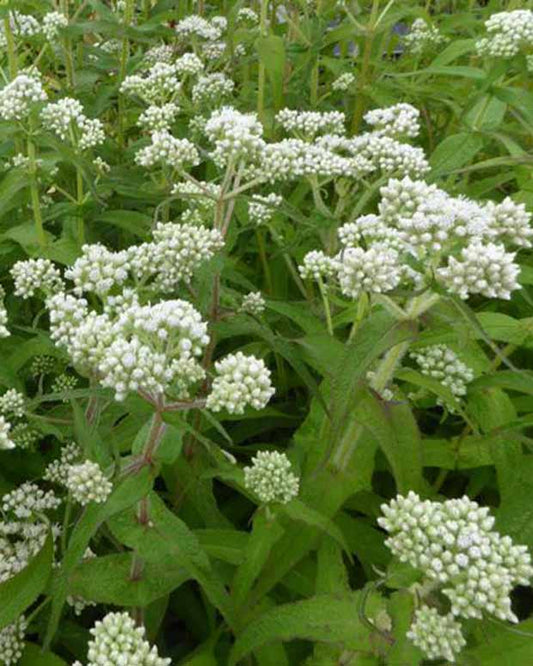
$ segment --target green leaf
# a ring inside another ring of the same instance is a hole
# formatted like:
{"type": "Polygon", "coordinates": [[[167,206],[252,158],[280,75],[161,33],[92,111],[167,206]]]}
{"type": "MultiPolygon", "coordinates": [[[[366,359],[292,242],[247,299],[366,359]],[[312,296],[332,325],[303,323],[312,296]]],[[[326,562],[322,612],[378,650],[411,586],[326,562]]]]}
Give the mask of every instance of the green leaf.
{"type": "Polygon", "coordinates": [[[367,390],[358,392],[357,409],[355,417],[363,427],[369,431],[376,440],[386,457],[392,469],[398,492],[405,493],[409,490],[423,493],[427,487],[422,474],[422,459],[421,440],[417,424],[407,403],[385,402],[367,390]]]}
{"type": "Polygon", "coordinates": [[[338,526],[318,511],[307,505],[300,500],[295,499],[282,507],[282,512],[294,521],[300,521],[312,527],[315,527],[322,531],[333,539],[349,554],[350,550],[342,533],[338,526]]]}
{"type": "Polygon", "coordinates": [[[30,643],[26,643],[22,657],[17,666],[67,666],[67,662],[51,652],[45,652],[37,645],[30,643]]]}
{"type": "MultiPolygon", "coordinates": [[[[347,650],[368,650],[370,632],[359,616],[361,593],[355,592],[340,598],[323,595],[299,602],[280,606],[268,611],[250,623],[236,640],[229,659],[230,666],[237,664],[244,657],[263,645],[268,643],[300,639],[333,643],[341,643],[347,650]]],[[[375,613],[381,603],[368,604],[367,615],[375,613]]]]}
{"type": "Polygon", "coordinates": [[[432,154],[429,161],[432,168],[432,174],[434,177],[449,173],[469,163],[481,149],[483,146],[483,138],[479,135],[468,132],[461,132],[447,137],[439,144],[432,154]]]}
{"type": "Polygon", "coordinates": [[[464,650],[461,654],[458,661],[458,666],[524,666],[533,662],[533,620],[530,619],[517,625],[500,624],[496,622],[490,624],[490,630],[480,632],[479,646],[464,650]]]}
{"type": "Polygon", "coordinates": [[[266,37],[260,37],[256,42],[256,48],[261,64],[264,66],[271,85],[273,101],[275,110],[280,109],[283,103],[283,80],[285,64],[285,46],[282,38],[275,35],[270,35],[266,37]]]}
{"type": "Polygon", "coordinates": [[[86,560],[76,568],[69,582],[69,594],[94,602],[122,606],[134,606],[145,607],[154,601],[172,592],[190,578],[186,570],[171,558],[166,558],[159,562],[145,561],[139,579],[132,579],[131,575],[134,553],[120,553],[86,560]]]}
{"type": "Polygon", "coordinates": [[[27,566],[14,576],[6,581],[0,584],[0,598],[3,602],[0,606],[0,630],[15,621],[39,596],[45,589],[52,570],[53,554],[53,537],[49,534],[45,541],[44,546],[34,558],[29,562],[27,566]]]}
{"type": "Polygon", "coordinates": [[[124,544],[138,551],[146,561],[161,562],[165,557],[170,558],[187,572],[189,576],[197,581],[214,606],[218,608],[229,624],[233,621],[233,605],[222,583],[215,573],[207,555],[200,545],[199,540],[183,521],[170,511],[155,493],[149,495],[149,507],[150,523],[142,526],[136,518],[135,512],[127,511],[109,521],[109,525],[116,537],[124,544]]]}
{"type": "Polygon", "coordinates": [[[130,507],[147,495],[153,484],[153,471],[145,467],[139,473],[126,477],[114,490],[104,505],[92,504],[86,507],[71,535],[68,546],[60,568],[56,572],[53,587],[53,598],[51,611],[45,639],[45,647],[48,648],[58,628],[62,611],[68,592],[68,584],[75,567],[80,563],[90,540],[102,524],[116,514],[130,507]]]}

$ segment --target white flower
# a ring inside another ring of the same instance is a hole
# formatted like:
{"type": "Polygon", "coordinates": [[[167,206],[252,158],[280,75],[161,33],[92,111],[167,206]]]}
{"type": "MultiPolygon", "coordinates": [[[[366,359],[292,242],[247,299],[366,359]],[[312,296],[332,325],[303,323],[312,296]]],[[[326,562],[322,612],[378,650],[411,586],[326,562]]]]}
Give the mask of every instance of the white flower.
{"type": "Polygon", "coordinates": [[[454,351],[445,345],[433,345],[411,353],[410,356],[416,361],[420,368],[422,374],[426,375],[435,379],[451,390],[451,392],[455,397],[465,396],[467,389],[467,385],[474,379],[474,373],[466,364],[461,361],[454,351]]]}
{"type": "Polygon", "coordinates": [[[185,53],[176,60],[175,63],[176,72],[180,75],[185,76],[183,75],[195,76],[199,75],[204,69],[204,65],[201,59],[195,53],[185,53]]]}
{"type": "Polygon", "coordinates": [[[154,286],[165,292],[173,292],[183,281],[189,282],[200,266],[208,261],[223,247],[224,241],[221,233],[217,230],[189,224],[159,223],[153,231],[153,242],[130,248],[129,252],[130,268],[139,280],[154,276],[154,286]]]}
{"type": "Polygon", "coordinates": [[[446,288],[450,292],[465,300],[471,294],[481,294],[490,298],[510,299],[512,291],[519,289],[520,285],[517,280],[520,270],[519,266],[514,262],[515,253],[506,252],[504,246],[491,243],[483,244],[478,241],[474,241],[461,251],[460,260],[450,256],[447,267],[438,269],[436,277],[446,288]]]}
{"type": "Polygon", "coordinates": [[[11,275],[14,281],[15,295],[20,296],[24,299],[33,297],[37,291],[41,290],[48,294],[52,294],[63,288],[63,282],[59,271],[50,260],[39,258],[18,261],[11,269],[11,275]]]}
{"type": "Polygon", "coordinates": [[[26,400],[24,395],[15,389],[8,389],[0,398],[0,413],[7,415],[12,415],[20,419],[24,414],[26,405],[25,406],[26,400]]]}
{"type": "Polygon", "coordinates": [[[200,16],[192,15],[186,17],[178,22],[175,27],[176,32],[180,41],[189,42],[191,37],[196,37],[208,41],[215,41],[219,39],[225,29],[221,23],[213,19],[210,21],[200,16]]]}
{"type": "Polygon", "coordinates": [[[390,534],[386,544],[398,559],[422,571],[428,579],[443,587],[442,592],[451,602],[452,615],[467,618],[481,618],[484,612],[503,620],[518,621],[511,608],[510,593],[515,585],[528,585],[533,573],[530,556],[525,546],[514,545],[511,539],[492,530],[494,522],[487,508],[482,508],[467,497],[448,500],[443,503],[420,499],[416,493],[410,492],[406,497],[398,496],[388,504],[381,505],[384,517],[378,519],[378,524],[390,534]]]}
{"type": "Polygon", "coordinates": [[[123,284],[128,275],[128,256],[127,251],[117,252],[112,252],[102,245],[98,243],[90,245],[83,245],[81,257],[76,260],[72,266],[65,271],[65,277],[73,281],[75,285],[75,294],[80,295],[84,292],[92,292],[102,296],[111,290],[114,286],[123,284]]]}
{"type": "Polygon", "coordinates": [[[24,120],[29,114],[33,106],[46,100],[47,96],[43,88],[41,81],[37,77],[22,73],[4,87],[0,92],[0,119],[5,120],[24,120]]]}
{"type": "Polygon", "coordinates": [[[90,631],[92,638],[88,647],[88,666],[169,666],[172,660],[159,657],[156,646],[151,647],[145,637],[145,627],[137,626],[131,617],[125,612],[107,613],[102,621],[98,621],[90,631]]]}
{"type": "Polygon", "coordinates": [[[48,41],[52,42],[56,40],[61,29],[68,26],[68,18],[63,14],[56,11],[48,12],[43,18],[42,25],[42,30],[44,35],[48,41]]]}
{"type": "Polygon", "coordinates": [[[387,245],[375,244],[365,251],[361,248],[347,248],[339,256],[338,277],[342,293],[347,297],[357,299],[362,292],[377,293],[385,293],[396,288],[401,281],[403,272],[398,253],[387,245]]]}
{"type": "Polygon", "coordinates": [[[242,414],[248,405],[258,410],[264,408],[275,392],[271,384],[270,373],[262,360],[252,356],[247,356],[240,352],[228,355],[215,363],[216,376],[212,385],[211,392],[207,398],[206,407],[215,412],[225,409],[232,414],[242,414]]]}
{"type": "Polygon", "coordinates": [[[133,75],[126,77],[122,83],[120,89],[121,94],[136,95],[150,104],[161,105],[170,101],[174,101],[175,97],[181,93],[181,83],[177,76],[177,67],[175,63],[174,64],[162,61],[152,65],[145,76],[133,75]]]}
{"type": "Polygon", "coordinates": [[[530,48],[533,44],[533,11],[526,9],[519,9],[509,12],[502,12],[494,14],[484,23],[489,34],[487,38],[480,40],[475,44],[480,55],[487,55],[496,57],[511,58],[522,50],[530,48]]]}
{"type": "Polygon", "coordinates": [[[225,53],[226,49],[226,43],[222,41],[218,42],[206,42],[200,46],[202,57],[207,60],[215,60],[223,57],[225,53]]]}
{"type": "Polygon", "coordinates": [[[50,334],[53,341],[59,346],[67,346],[71,341],[76,333],[76,330],[87,316],[88,310],[88,302],[84,299],[79,299],[71,295],[60,292],[46,299],[46,306],[49,312],[50,324],[50,334]]]}
{"type": "Polygon", "coordinates": [[[264,299],[260,292],[250,292],[243,297],[239,311],[251,314],[257,316],[261,315],[265,311],[266,304],[264,299]]]}
{"type": "Polygon", "coordinates": [[[112,484],[106,477],[97,463],[87,460],[83,463],[70,465],[67,470],[66,487],[74,500],[84,506],[92,502],[98,503],[102,503],[106,501],[112,489],[112,484]]]}
{"type": "Polygon", "coordinates": [[[255,493],[261,502],[265,504],[276,502],[287,503],[297,496],[299,491],[299,478],[292,473],[290,462],[284,453],[264,451],[260,451],[252,459],[252,466],[244,468],[245,487],[255,493]]]}
{"type": "Polygon", "coordinates": [[[18,663],[22,656],[25,645],[25,634],[27,627],[27,623],[23,615],[13,623],[0,630],[0,662],[6,666],[13,666],[18,663]]]}
{"type": "Polygon", "coordinates": [[[415,611],[415,618],[407,634],[408,638],[425,653],[429,660],[442,659],[453,662],[462,649],[466,645],[466,641],[463,637],[461,627],[452,614],[440,615],[436,609],[424,605],[415,611]]]}
{"type": "Polygon", "coordinates": [[[102,122],[98,119],[90,119],[85,116],[81,103],[73,98],[66,97],[55,103],[51,103],[44,107],[41,113],[41,117],[44,126],[54,133],[63,141],[69,140],[72,145],[83,151],[103,143],[105,139],[105,134],[102,122]]]}
{"type": "Polygon", "coordinates": [[[217,164],[222,166],[233,160],[234,164],[240,160],[252,162],[260,155],[264,147],[263,128],[255,113],[244,114],[230,107],[223,107],[222,109],[214,111],[205,126],[205,133],[210,141],[214,143],[215,147],[212,157],[217,164]]]}
{"type": "Polygon", "coordinates": [[[144,55],[143,60],[150,68],[158,62],[162,62],[167,64],[171,64],[175,56],[175,50],[172,45],[162,44],[157,46],[151,47],[144,55]]]}
{"type": "Polygon", "coordinates": [[[44,480],[63,485],[66,485],[68,476],[69,468],[75,463],[79,462],[82,454],[81,449],[77,443],[71,443],[62,447],[59,458],[48,464],[43,475],[44,480]]]}
{"type": "Polygon", "coordinates": [[[447,38],[441,34],[438,28],[429,24],[424,19],[418,18],[413,22],[409,33],[402,39],[407,49],[414,54],[420,54],[432,49],[446,42],[447,38]]]}
{"type": "MultiPolygon", "coordinates": [[[[41,32],[41,26],[36,18],[29,14],[24,14],[15,10],[8,13],[10,26],[13,36],[17,39],[24,40],[28,38],[32,38],[38,36],[41,32]]],[[[5,49],[7,46],[7,39],[3,22],[0,25],[0,47],[5,49]]]]}
{"type": "Polygon", "coordinates": [[[489,225],[495,237],[502,240],[521,247],[531,247],[532,243],[533,231],[531,227],[531,214],[527,212],[524,204],[518,204],[514,202],[507,196],[501,203],[497,204],[490,202],[485,205],[485,210],[490,217],[489,225]]]}
{"type": "Polygon", "coordinates": [[[325,112],[305,111],[299,111],[286,108],[278,112],[276,116],[276,121],[288,132],[294,133],[297,136],[304,137],[308,139],[312,139],[320,134],[341,135],[345,134],[345,117],[344,113],[336,111],[325,112]]]}
{"type": "Polygon", "coordinates": [[[167,131],[156,131],[151,134],[151,144],[137,152],[135,156],[135,161],[140,165],[148,168],[156,166],[165,167],[180,170],[186,165],[194,166],[198,164],[200,160],[198,152],[194,144],[187,139],[178,139],[174,137],[167,131]]]}
{"type": "Polygon", "coordinates": [[[265,196],[255,195],[249,204],[249,217],[252,222],[259,226],[265,224],[271,220],[277,208],[279,208],[283,202],[283,198],[275,193],[271,193],[265,196]]]}
{"type": "Polygon", "coordinates": [[[215,72],[199,77],[192,89],[191,94],[193,103],[199,107],[210,106],[218,106],[232,94],[235,86],[234,82],[223,73],[215,72]]]}
{"type": "Polygon", "coordinates": [[[416,108],[409,104],[405,103],[399,103],[394,106],[372,110],[366,113],[364,117],[365,121],[374,128],[374,133],[383,136],[389,136],[395,138],[404,137],[416,137],[420,130],[420,122],[419,124],[420,112],[416,108]]]}
{"type": "Polygon", "coordinates": [[[341,75],[331,83],[332,90],[339,92],[346,92],[355,84],[356,78],[354,74],[350,72],[346,72],[341,75]]]}
{"type": "Polygon", "coordinates": [[[0,450],[7,450],[15,448],[15,444],[11,438],[11,424],[3,417],[5,416],[0,415],[0,450]]]}
{"type": "Polygon", "coordinates": [[[251,27],[257,26],[259,22],[259,18],[256,12],[250,8],[244,7],[238,10],[236,19],[237,23],[241,23],[251,27]]]}
{"type": "Polygon", "coordinates": [[[323,251],[314,250],[309,252],[304,256],[303,263],[298,268],[300,274],[303,279],[313,279],[316,281],[333,277],[336,273],[339,267],[336,259],[327,256],[323,251]]]}
{"type": "Polygon", "coordinates": [[[361,154],[386,174],[409,175],[420,177],[429,171],[429,164],[422,149],[399,141],[391,136],[383,135],[379,132],[372,132],[351,138],[351,150],[361,154]]]}

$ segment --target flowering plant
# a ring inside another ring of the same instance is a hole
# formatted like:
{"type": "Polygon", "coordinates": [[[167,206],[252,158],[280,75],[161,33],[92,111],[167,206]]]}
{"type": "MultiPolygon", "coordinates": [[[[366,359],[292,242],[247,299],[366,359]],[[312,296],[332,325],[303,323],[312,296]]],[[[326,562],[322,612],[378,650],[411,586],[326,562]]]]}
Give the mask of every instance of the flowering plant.
{"type": "Polygon", "coordinates": [[[306,0],[208,3],[146,0],[27,0],[0,3],[0,126],[4,157],[0,185],[0,355],[0,665],[313,665],[448,663],[471,664],[521,666],[533,659],[531,605],[531,373],[532,105],[527,83],[533,56],[533,11],[460,2],[434,7],[417,3],[306,0]]]}

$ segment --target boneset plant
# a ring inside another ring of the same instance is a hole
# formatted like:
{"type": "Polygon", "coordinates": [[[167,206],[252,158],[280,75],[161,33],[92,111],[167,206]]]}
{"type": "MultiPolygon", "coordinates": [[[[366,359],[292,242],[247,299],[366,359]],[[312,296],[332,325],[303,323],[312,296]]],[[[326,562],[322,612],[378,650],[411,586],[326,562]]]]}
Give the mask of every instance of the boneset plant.
{"type": "Polygon", "coordinates": [[[0,90],[0,124],[6,167],[0,186],[2,272],[0,402],[0,663],[10,665],[318,665],[443,663],[524,664],[531,660],[530,554],[531,384],[531,294],[530,95],[525,85],[532,44],[531,9],[427,6],[374,2],[225,2],[215,9],[200,2],[6,2],[1,7],[0,42],[5,83],[0,90]]]}

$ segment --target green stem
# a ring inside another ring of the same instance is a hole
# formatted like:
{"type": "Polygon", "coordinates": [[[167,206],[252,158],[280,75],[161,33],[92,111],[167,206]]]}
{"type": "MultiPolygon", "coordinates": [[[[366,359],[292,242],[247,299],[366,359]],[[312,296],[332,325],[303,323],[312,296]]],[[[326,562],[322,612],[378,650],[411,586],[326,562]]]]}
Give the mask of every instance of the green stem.
{"type": "Polygon", "coordinates": [[[267,293],[271,295],[273,291],[272,278],[270,268],[267,257],[266,252],[264,236],[261,229],[256,229],[256,235],[258,247],[258,251],[260,259],[263,269],[267,293]]]}
{"type": "Polygon", "coordinates": [[[18,60],[17,58],[15,42],[11,28],[10,17],[10,13],[8,13],[3,20],[4,24],[4,31],[7,43],[8,63],[10,77],[12,81],[17,76],[18,68],[18,60]]]}
{"type": "Polygon", "coordinates": [[[372,0],[372,7],[369,21],[366,27],[366,33],[363,54],[361,73],[358,83],[359,94],[357,95],[352,122],[352,133],[357,134],[359,130],[366,104],[365,90],[369,82],[370,77],[372,48],[375,35],[380,0],[372,0]]]}
{"type": "MultiPolygon", "coordinates": [[[[75,82],[72,47],[72,43],[69,37],[65,37],[63,41],[63,47],[65,59],[65,69],[67,77],[68,86],[70,90],[74,90],[75,86],[75,82]]],[[[62,0],[61,5],[61,10],[67,19],[69,18],[69,4],[68,0],[62,0]]]]}
{"type": "Polygon", "coordinates": [[[84,200],[83,177],[81,170],[77,167],[76,174],[77,202],[79,208],[78,213],[78,224],[77,222],[78,230],[78,241],[81,247],[85,242],[85,234],[83,213],[82,213],[81,209],[84,200]]]}
{"type": "MultiPolygon", "coordinates": [[[[266,72],[265,65],[260,61],[258,71],[258,83],[257,106],[258,117],[263,125],[265,121],[264,111],[265,105],[265,94],[266,72]]],[[[268,35],[268,0],[261,0],[260,17],[260,28],[261,36],[264,37],[268,35]]]]}
{"type": "Polygon", "coordinates": [[[328,297],[327,293],[327,289],[323,282],[322,278],[319,278],[318,283],[320,292],[322,299],[325,314],[328,333],[333,337],[334,333],[332,322],[330,306],[328,297]]]}
{"type": "MultiPolygon", "coordinates": [[[[124,36],[122,42],[118,87],[119,89],[126,76],[128,59],[129,59],[129,40],[126,33],[127,29],[132,23],[135,4],[135,0],[126,0],[126,6],[124,12],[124,36]]],[[[124,97],[119,91],[118,106],[118,141],[120,149],[124,148],[125,143],[124,136],[124,118],[125,114],[124,103],[124,97]]]]}
{"type": "Polygon", "coordinates": [[[63,556],[67,549],[68,535],[68,529],[72,512],[72,499],[69,492],[65,505],[65,509],[63,522],[61,534],[61,551],[63,556]]]}
{"type": "Polygon", "coordinates": [[[41,251],[45,251],[47,243],[40,204],[37,177],[37,170],[36,149],[30,135],[27,142],[27,151],[30,164],[30,194],[37,238],[41,251]]]}

